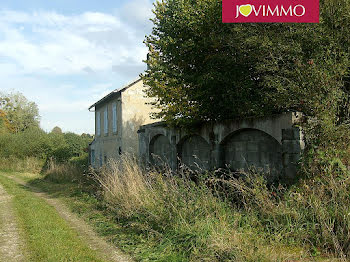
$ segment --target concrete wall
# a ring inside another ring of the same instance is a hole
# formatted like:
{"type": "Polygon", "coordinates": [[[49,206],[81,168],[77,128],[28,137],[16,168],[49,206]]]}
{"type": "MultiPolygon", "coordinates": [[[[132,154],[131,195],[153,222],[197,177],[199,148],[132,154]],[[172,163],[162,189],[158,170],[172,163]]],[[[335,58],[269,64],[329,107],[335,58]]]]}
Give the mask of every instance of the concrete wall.
{"type": "Polygon", "coordinates": [[[209,143],[202,137],[198,135],[185,136],[185,137],[178,145],[178,156],[181,160],[183,164],[192,169],[203,169],[205,170],[210,169],[210,153],[211,149],[209,143]]]}
{"type": "Polygon", "coordinates": [[[169,140],[166,136],[162,135],[156,135],[158,136],[154,136],[150,142],[149,146],[150,156],[150,160],[151,164],[158,166],[170,164],[172,159],[170,142],[169,140]]]}
{"type": "Polygon", "coordinates": [[[139,150],[141,158],[147,163],[160,164],[153,160],[156,158],[165,160],[172,169],[176,170],[179,164],[178,158],[184,164],[194,169],[207,169],[228,168],[234,171],[241,171],[250,169],[269,174],[269,179],[272,180],[280,179],[282,175],[285,179],[292,179],[296,172],[296,166],[304,146],[301,130],[295,126],[301,118],[301,114],[290,112],[284,114],[260,118],[251,118],[213,123],[206,123],[191,132],[179,129],[169,128],[162,122],[142,126],[139,131],[139,150]]]}
{"type": "Polygon", "coordinates": [[[259,171],[266,173],[269,173],[274,176],[278,174],[282,171],[282,146],[276,139],[264,132],[256,129],[244,129],[234,133],[225,139],[221,144],[223,149],[222,151],[221,166],[226,166],[231,169],[246,169],[246,167],[251,167],[255,168],[259,171]]]}

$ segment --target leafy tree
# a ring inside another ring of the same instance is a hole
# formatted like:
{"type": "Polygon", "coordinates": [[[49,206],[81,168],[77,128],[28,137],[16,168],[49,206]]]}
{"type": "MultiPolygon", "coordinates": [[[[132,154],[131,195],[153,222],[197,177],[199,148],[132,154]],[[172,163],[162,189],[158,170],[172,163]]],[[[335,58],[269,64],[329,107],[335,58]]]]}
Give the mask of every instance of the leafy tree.
{"type": "Polygon", "coordinates": [[[94,136],[89,134],[83,133],[81,136],[82,138],[88,141],[89,141],[89,143],[92,141],[93,137],[94,136]]]}
{"type": "Polygon", "coordinates": [[[64,136],[67,142],[71,156],[71,157],[78,156],[83,152],[84,152],[84,149],[87,148],[89,143],[88,140],[83,137],[73,133],[65,133],[64,136]]]}
{"type": "Polygon", "coordinates": [[[63,133],[61,128],[57,126],[53,128],[51,132],[52,133],[58,134],[62,134],[63,133]]]}
{"type": "Polygon", "coordinates": [[[28,157],[36,157],[45,160],[52,158],[59,162],[64,162],[72,160],[80,162],[86,162],[87,155],[86,150],[93,137],[88,134],[79,135],[72,133],[63,133],[60,127],[56,127],[48,134],[39,127],[39,118],[38,109],[36,104],[27,100],[23,95],[19,93],[13,94],[0,94],[0,157],[15,157],[21,159],[28,157]]]}
{"type": "Polygon", "coordinates": [[[23,94],[19,93],[12,93],[10,94],[0,93],[0,109],[6,113],[7,118],[13,129],[15,133],[20,132],[32,127],[39,127],[40,118],[39,113],[38,107],[35,103],[28,100],[23,94]]]}
{"type": "Polygon", "coordinates": [[[154,11],[155,15],[153,33],[146,38],[145,42],[149,49],[148,69],[142,78],[149,87],[146,94],[157,99],[155,104],[161,111],[154,116],[162,118],[173,124],[186,125],[199,121],[218,120],[230,118],[265,115],[291,110],[301,111],[310,116],[315,116],[332,124],[349,122],[350,80],[350,61],[349,57],[350,45],[350,0],[321,0],[321,13],[320,24],[222,24],[221,19],[221,1],[211,0],[164,0],[156,2],[154,11]]]}
{"type": "Polygon", "coordinates": [[[12,156],[20,158],[28,157],[32,157],[45,158],[49,151],[49,147],[46,133],[42,129],[35,127],[31,127],[22,132],[16,133],[5,133],[0,135],[0,157],[8,157],[12,156]]]}
{"type": "Polygon", "coordinates": [[[7,118],[6,113],[2,110],[0,108],[0,133],[5,133],[11,131],[13,131],[13,129],[8,119],[7,118]]]}

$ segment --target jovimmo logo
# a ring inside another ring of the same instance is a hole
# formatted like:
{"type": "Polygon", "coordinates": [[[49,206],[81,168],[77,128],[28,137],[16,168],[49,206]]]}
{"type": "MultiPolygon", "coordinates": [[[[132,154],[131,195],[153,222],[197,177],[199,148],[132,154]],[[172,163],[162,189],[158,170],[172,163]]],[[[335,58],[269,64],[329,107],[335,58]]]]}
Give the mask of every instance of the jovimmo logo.
{"type": "Polygon", "coordinates": [[[222,22],[225,23],[319,23],[319,0],[222,0],[222,22]]]}

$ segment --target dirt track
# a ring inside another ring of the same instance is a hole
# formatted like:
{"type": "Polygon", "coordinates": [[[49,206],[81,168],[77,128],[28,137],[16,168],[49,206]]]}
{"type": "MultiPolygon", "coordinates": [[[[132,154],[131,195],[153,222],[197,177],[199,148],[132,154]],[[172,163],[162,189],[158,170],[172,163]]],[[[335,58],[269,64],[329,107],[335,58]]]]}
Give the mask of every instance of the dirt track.
{"type": "Polygon", "coordinates": [[[11,197],[4,189],[0,184],[0,261],[15,262],[19,262],[24,261],[24,256],[22,252],[23,244],[21,240],[19,231],[16,219],[12,205],[11,201],[11,197]]]}
{"type": "MultiPolygon", "coordinates": [[[[102,258],[108,261],[119,262],[128,262],[133,261],[130,257],[122,253],[120,250],[108,243],[102,238],[98,236],[86,222],[71,212],[60,200],[52,198],[34,187],[26,185],[26,183],[17,177],[8,177],[8,178],[25,187],[38,197],[42,198],[50,205],[54,207],[59,215],[77,232],[79,236],[91,249],[96,251],[102,258]]],[[[11,198],[0,185],[0,221],[4,222],[2,227],[4,230],[0,232],[0,261],[23,261],[23,254],[20,253],[21,240],[18,233],[18,228],[15,222],[15,218],[11,206],[11,198]],[[1,252],[2,249],[5,252],[1,252]]]]}

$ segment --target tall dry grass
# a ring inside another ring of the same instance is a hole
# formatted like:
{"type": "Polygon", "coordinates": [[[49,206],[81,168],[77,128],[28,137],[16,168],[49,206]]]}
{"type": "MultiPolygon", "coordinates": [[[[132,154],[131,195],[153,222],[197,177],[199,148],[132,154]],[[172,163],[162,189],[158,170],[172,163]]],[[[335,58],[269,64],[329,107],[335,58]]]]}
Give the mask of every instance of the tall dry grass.
{"type": "Polygon", "coordinates": [[[1,157],[0,160],[0,169],[2,170],[18,172],[26,172],[37,173],[41,171],[43,167],[45,162],[44,160],[33,157],[27,157],[22,159],[15,157],[9,157],[5,158],[1,157]]]}
{"type": "MultiPolygon", "coordinates": [[[[283,229],[275,237],[269,229],[268,218],[274,218],[274,212],[281,207],[278,215],[290,213],[286,207],[282,208],[271,192],[262,176],[251,177],[251,179],[239,180],[233,178],[224,180],[213,177],[201,178],[198,173],[196,183],[191,181],[189,173],[183,170],[175,176],[169,169],[161,173],[155,170],[145,170],[139,164],[137,159],[124,155],[118,161],[111,160],[107,167],[94,174],[95,178],[101,186],[104,199],[116,218],[128,220],[132,227],[137,226],[138,230],[159,239],[159,245],[164,245],[168,252],[175,252],[180,253],[184,256],[175,261],[282,261],[290,259],[300,259],[310,256],[309,250],[301,248],[300,242],[292,243],[282,242],[283,229]],[[223,196],[222,189],[226,192],[223,196]]],[[[277,234],[279,225],[283,226],[281,221],[274,229],[277,234]]]]}
{"type": "Polygon", "coordinates": [[[46,167],[44,171],[45,176],[45,180],[46,179],[55,183],[63,183],[68,182],[70,183],[79,182],[83,179],[84,175],[84,171],[85,171],[83,166],[73,163],[69,162],[59,163],[54,160],[55,159],[49,159],[46,164],[46,167]]]}
{"type": "Polygon", "coordinates": [[[227,229],[234,219],[230,213],[225,211],[228,207],[224,202],[220,201],[206,188],[200,185],[196,186],[186,177],[176,177],[169,171],[162,174],[153,170],[146,171],[142,169],[136,159],[125,155],[116,161],[110,160],[108,167],[95,174],[96,179],[102,186],[104,199],[118,218],[134,219],[142,229],[159,238],[160,242],[174,243],[178,246],[165,245],[170,249],[178,249],[185,253],[183,256],[197,259],[201,258],[207,261],[216,261],[214,253],[229,253],[236,257],[236,249],[229,247],[222,241],[218,241],[214,234],[219,235],[221,229],[227,229]],[[211,254],[201,252],[210,246],[214,250],[211,254]]]}
{"type": "Polygon", "coordinates": [[[280,185],[274,188],[267,185],[263,177],[255,174],[247,174],[245,179],[235,179],[219,180],[219,183],[227,198],[235,200],[234,208],[246,216],[248,216],[247,223],[252,226],[258,231],[267,233],[267,237],[276,241],[282,241],[287,244],[307,245],[311,255],[317,256],[321,254],[335,256],[341,261],[347,261],[350,257],[350,172],[340,159],[327,156],[317,156],[318,162],[303,166],[301,171],[304,176],[298,183],[289,188],[284,187],[280,185]]]}

